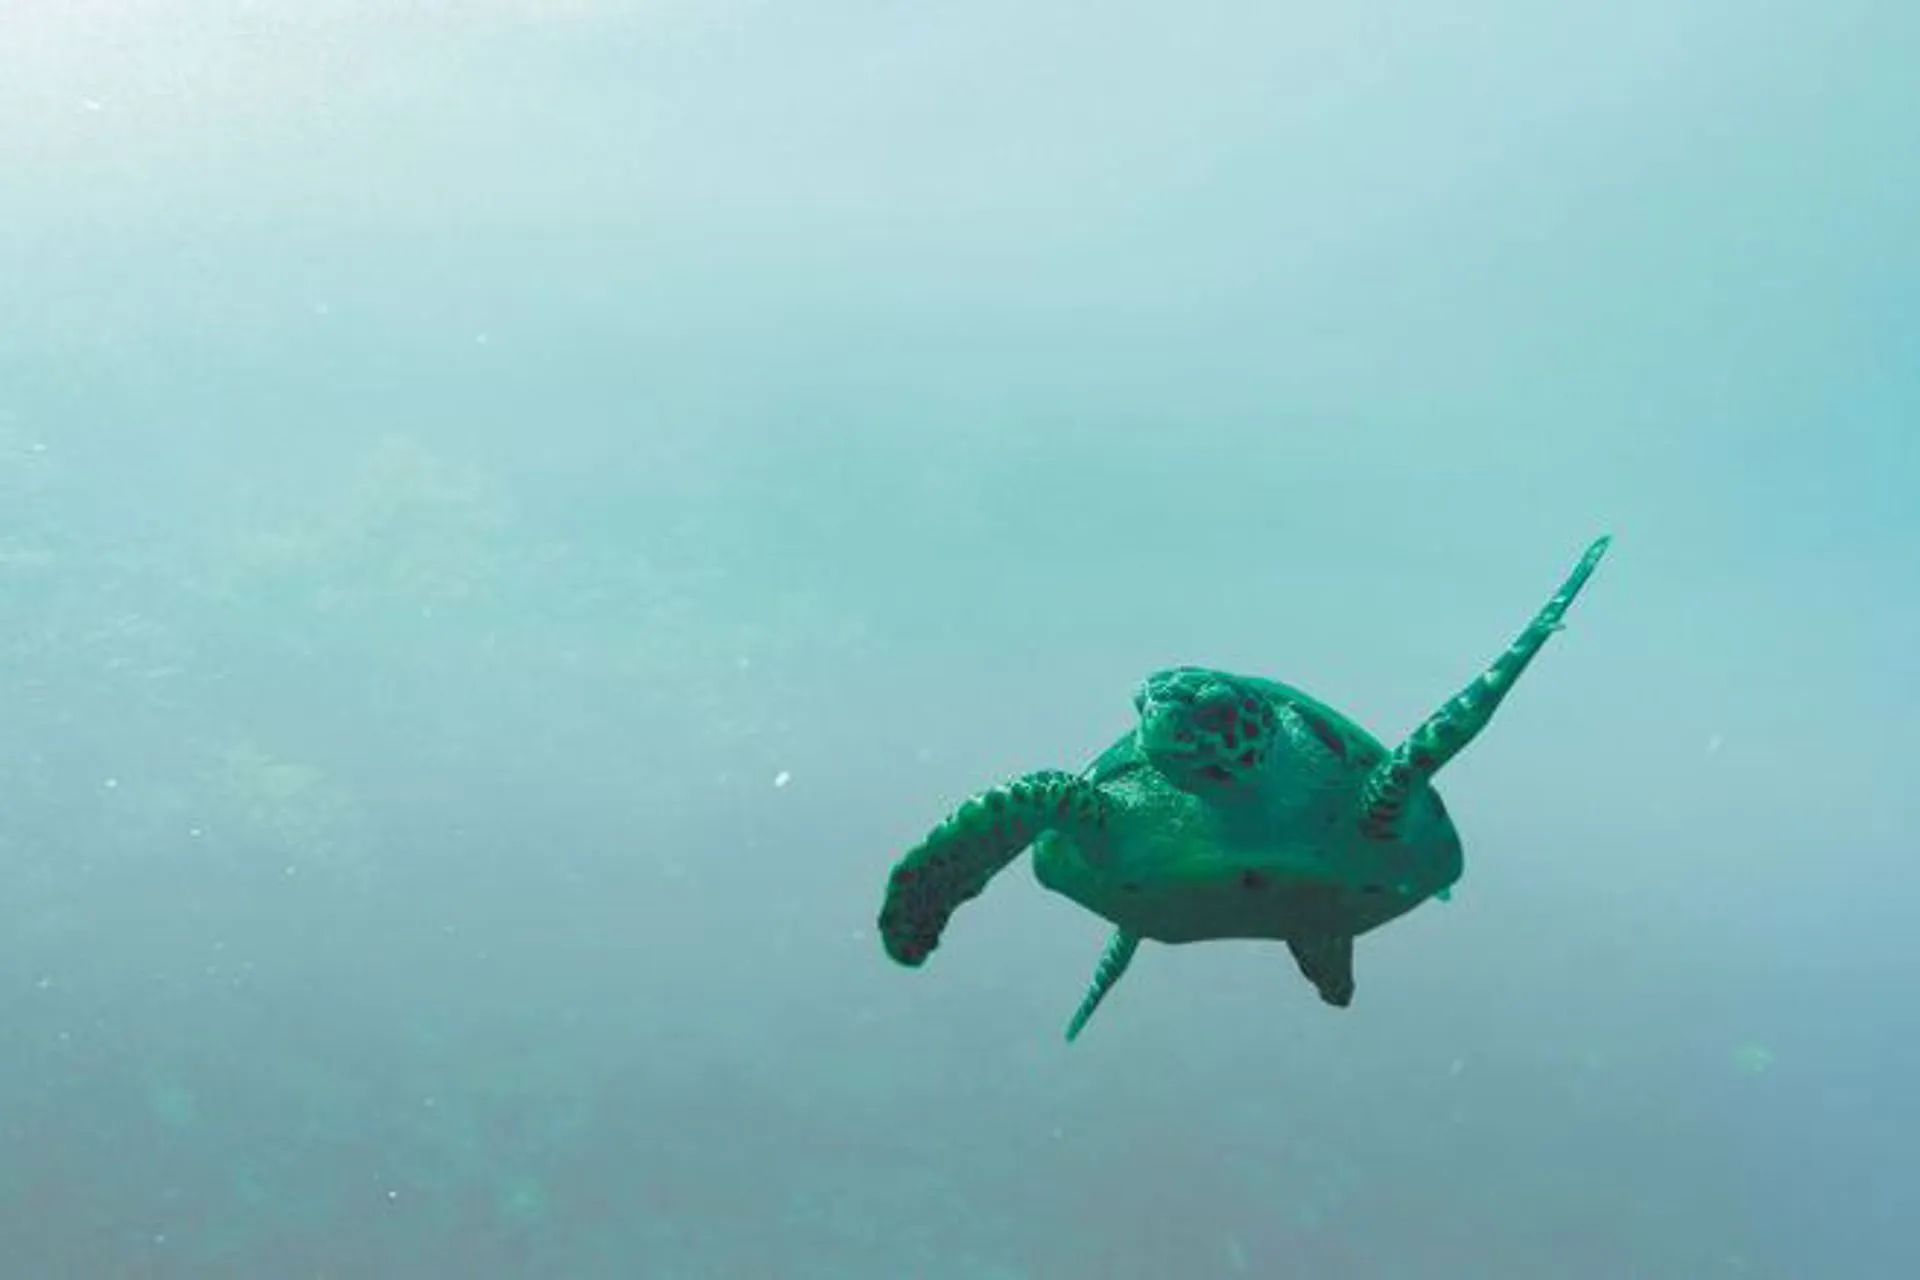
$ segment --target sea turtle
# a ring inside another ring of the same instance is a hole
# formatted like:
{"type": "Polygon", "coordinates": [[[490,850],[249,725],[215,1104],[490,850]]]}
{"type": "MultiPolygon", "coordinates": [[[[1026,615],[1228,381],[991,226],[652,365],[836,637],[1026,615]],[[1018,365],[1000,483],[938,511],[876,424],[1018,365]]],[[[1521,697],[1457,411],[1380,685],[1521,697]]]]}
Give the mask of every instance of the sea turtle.
{"type": "Polygon", "coordinates": [[[877,924],[887,954],[906,967],[924,964],[952,914],[1031,843],[1038,881],[1115,925],[1086,995],[1066,1028],[1072,1041],[1125,971],[1143,938],[1171,944],[1229,938],[1282,940],[1326,1004],[1345,1008],[1353,994],[1352,940],[1448,890],[1463,872],[1460,840],[1431,779],[1485,727],[1511,686],[1553,633],[1610,544],[1605,535],[1592,543],[1562,586],[1496,661],[1391,751],[1346,717],[1305,693],[1276,681],[1185,665],[1151,674],[1134,694],[1138,723],[1079,774],[1050,770],[1031,773],[968,799],[893,867],[877,924]]]}

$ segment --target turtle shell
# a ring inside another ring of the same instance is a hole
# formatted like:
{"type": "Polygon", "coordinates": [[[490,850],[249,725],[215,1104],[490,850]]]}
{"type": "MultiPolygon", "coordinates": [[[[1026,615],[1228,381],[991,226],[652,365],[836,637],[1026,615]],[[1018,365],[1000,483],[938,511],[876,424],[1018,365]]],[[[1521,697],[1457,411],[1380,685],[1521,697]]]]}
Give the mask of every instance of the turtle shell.
{"type": "Polygon", "coordinates": [[[1377,739],[1315,698],[1275,681],[1215,673],[1267,700],[1283,730],[1264,766],[1226,786],[1198,790],[1171,777],[1143,750],[1138,730],[1121,736],[1082,773],[1112,802],[1112,819],[1100,848],[1090,848],[1073,831],[1048,831],[1035,842],[1033,866],[1040,883],[1133,934],[1167,943],[1233,938],[1293,940],[1357,935],[1386,923],[1453,885],[1462,872],[1461,843],[1436,790],[1422,783],[1409,798],[1404,821],[1390,838],[1371,837],[1361,829],[1360,793],[1367,774],[1387,753],[1377,739]]]}

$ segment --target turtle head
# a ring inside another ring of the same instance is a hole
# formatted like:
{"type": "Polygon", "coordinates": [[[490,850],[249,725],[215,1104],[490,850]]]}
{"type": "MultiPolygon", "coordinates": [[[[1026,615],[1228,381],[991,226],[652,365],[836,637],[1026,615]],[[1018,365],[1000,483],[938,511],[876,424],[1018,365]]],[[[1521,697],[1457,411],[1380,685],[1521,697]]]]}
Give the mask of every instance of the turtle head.
{"type": "Polygon", "coordinates": [[[1279,739],[1279,720],[1271,701],[1247,681],[1228,674],[1197,667],[1179,667],[1155,673],[1142,682],[1133,698],[1139,717],[1137,735],[1141,751],[1161,773],[1183,790],[1216,796],[1258,775],[1273,755],[1279,739]]]}

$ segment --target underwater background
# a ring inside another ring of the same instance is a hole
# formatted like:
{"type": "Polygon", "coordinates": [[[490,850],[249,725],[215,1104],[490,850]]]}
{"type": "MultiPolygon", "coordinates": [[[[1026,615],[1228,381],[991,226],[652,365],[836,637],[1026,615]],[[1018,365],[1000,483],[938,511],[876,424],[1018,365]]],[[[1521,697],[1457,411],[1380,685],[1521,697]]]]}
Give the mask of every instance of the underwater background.
{"type": "Polygon", "coordinates": [[[1900,1277],[1920,1274],[1913,770],[1920,673],[1920,6],[1885,1],[1380,4],[574,0],[4,0],[0,42],[0,1278],[813,1277],[1900,1277]],[[1327,1009],[1276,944],[1149,947],[1077,1044],[1061,1039],[1107,929],[1015,867],[961,914],[923,971],[888,962],[873,927],[888,866],[967,793],[1030,768],[1078,768],[1130,725],[1133,684],[1155,667],[1198,662],[1292,681],[1394,742],[1498,653],[1599,532],[1615,548],[1491,728],[1438,780],[1467,846],[1458,892],[1360,940],[1354,1007],[1327,1009]]]}

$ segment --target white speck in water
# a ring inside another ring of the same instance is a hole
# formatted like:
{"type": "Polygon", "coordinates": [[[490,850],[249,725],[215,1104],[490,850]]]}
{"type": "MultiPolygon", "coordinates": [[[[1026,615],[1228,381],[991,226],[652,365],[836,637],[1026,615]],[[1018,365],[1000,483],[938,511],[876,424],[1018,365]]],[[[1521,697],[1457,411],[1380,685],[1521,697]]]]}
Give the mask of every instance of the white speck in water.
{"type": "Polygon", "coordinates": [[[316,317],[326,317],[330,315],[331,308],[328,303],[322,301],[314,304],[312,309],[313,313],[316,317]]]}
{"type": "Polygon", "coordinates": [[[397,1189],[389,1189],[386,1193],[386,1197],[390,1202],[397,1201],[399,1194],[397,1189]]]}
{"type": "Polygon", "coordinates": [[[1451,1065],[1449,1075],[1457,1077],[1463,1072],[1467,1064],[1465,1058],[1456,1058],[1451,1065]]]}
{"type": "Polygon", "coordinates": [[[773,785],[777,788],[784,788],[791,780],[791,775],[787,770],[782,770],[776,774],[773,780],[773,785]]]}
{"type": "Polygon", "coordinates": [[[284,869],[284,875],[291,878],[297,874],[297,867],[293,865],[287,865],[284,869]]]}
{"type": "Polygon", "coordinates": [[[1709,737],[1706,747],[1706,751],[1709,755],[1717,753],[1723,745],[1724,739],[1721,734],[1715,733],[1709,737]]]}
{"type": "Polygon", "coordinates": [[[193,838],[197,838],[201,837],[203,833],[203,829],[197,826],[188,828],[188,835],[193,838]]]}
{"type": "Polygon", "coordinates": [[[476,345],[487,345],[489,341],[489,334],[482,332],[475,336],[474,341],[476,345]]]}
{"type": "Polygon", "coordinates": [[[104,108],[104,103],[97,99],[89,97],[83,97],[80,101],[81,108],[89,112],[101,112],[104,108]]]}
{"type": "Polygon", "coordinates": [[[105,789],[116,789],[119,785],[117,778],[109,777],[103,780],[102,785],[105,789]]]}

